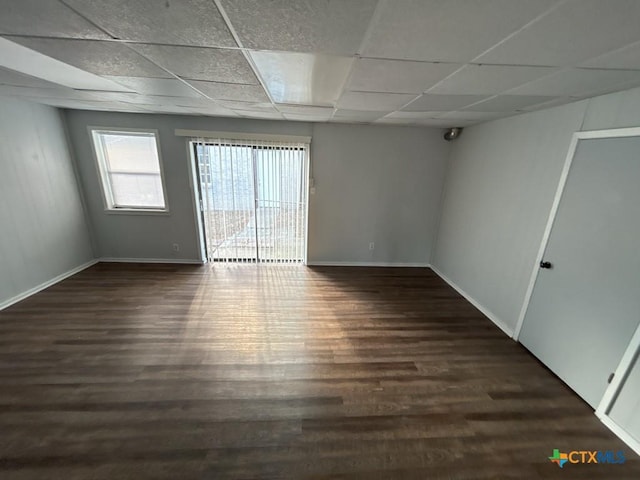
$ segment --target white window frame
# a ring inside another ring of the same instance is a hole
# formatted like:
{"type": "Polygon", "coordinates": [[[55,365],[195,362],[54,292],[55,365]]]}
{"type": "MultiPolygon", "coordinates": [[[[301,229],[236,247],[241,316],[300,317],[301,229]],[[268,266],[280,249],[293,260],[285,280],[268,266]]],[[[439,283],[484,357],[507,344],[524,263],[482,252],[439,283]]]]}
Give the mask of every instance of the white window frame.
{"type": "Polygon", "coordinates": [[[103,199],[105,213],[128,214],[138,214],[165,215],[169,214],[169,209],[163,164],[158,130],[154,129],[130,128],[121,128],[90,126],[88,128],[89,135],[103,199]],[[155,140],[158,158],[162,190],[163,192],[164,208],[156,208],[129,206],[123,207],[116,206],[114,200],[106,164],[102,149],[98,145],[98,134],[105,134],[103,133],[126,135],[131,134],[133,135],[143,133],[152,134],[155,140]]]}

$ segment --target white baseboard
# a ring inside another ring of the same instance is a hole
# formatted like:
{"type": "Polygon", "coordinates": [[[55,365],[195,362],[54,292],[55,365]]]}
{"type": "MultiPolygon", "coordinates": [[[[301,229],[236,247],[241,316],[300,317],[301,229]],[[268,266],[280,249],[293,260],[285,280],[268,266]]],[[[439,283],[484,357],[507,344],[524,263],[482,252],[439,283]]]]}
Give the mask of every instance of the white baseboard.
{"type": "Polygon", "coordinates": [[[30,289],[4,301],[0,302],[0,311],[45,289],[96,264],[99,261],[94,259],[57,276],[30,289]]]}
{"type": "Polygon", "coordinates": [[[306,264],[308,266],[334,266],[367,267],[413,267],[426,268],[430,267],[430,263],[414,263],[392,262],[351,262],[329,261],[311,261],[306,264]]]}
{"type": "Polygon", "coordinates": [[[597,415],[601,422],[606,426],[617,436],[631,448],[636,454],[640,455],[640,442],[606,415],[597,415]]]}
{"type": "Polygon", "coordinates": [[[134,258],[106,257],[102,257],[98,259],[99,262],[110,263],[149,263],[172,264],[193,264],[202,265],[205,263],[201,260],[189,259],[178,259],[172,258],[168,259],[152,258],[134,258]]]}
{"type": "Polygon", "coordinates": [[[513,339],[514,334],[514,330],[508,326],[492,312],[482,305],[451,280],[434,266],[432,265],[429,267],[440,277],[482,313],[488,318],[506,334],[513,339]]]}

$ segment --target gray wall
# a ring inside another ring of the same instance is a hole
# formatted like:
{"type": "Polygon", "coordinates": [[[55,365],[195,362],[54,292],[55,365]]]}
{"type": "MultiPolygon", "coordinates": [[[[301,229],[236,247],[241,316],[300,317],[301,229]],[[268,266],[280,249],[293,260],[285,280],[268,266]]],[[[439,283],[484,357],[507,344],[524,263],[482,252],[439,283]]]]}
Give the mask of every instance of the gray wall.
{"type": "Polygon", "coordinates": [[[426,264],[429,260],[439,206],[444,168],[449,145],[443,141],[439,129],[319,124],[294,122],[77,111],[67,111],[66,115],[96,240],[97,257],[198,260],[199,254],[193,208],[193,196],[189,182],[189,161],[185,138],[175,136],[174,129],[184,129],[312,136],[311,154],[317,194],[310,196],[309,263],[333,263],[426,264]],[[87,126],[158,129],[170,214],[166,215],[141,215],[105,213],[87,126]],[[180,243],[180,252],[176,254],[170,246],[174,243],[180,243]],[[369,242],[376,242],[375,251],[369,251],[369,242]]]}
{"type": "Polygon", "coordinates": [[[640,88],[483,124],[468,128],[453,146],[450,156],[442,208],[442,218],[432,262],[436,269],[468,295],[509,333],[515,329],[532,271],[573,133],[579,130],[607,129],[640,125],[640,88]]]}
{"type": "Polygon", "coordinates": [[[313,130],[312,154],[317,193],[310,197],[309,261],[320,262],[390,263],[397,264],[428,264],[436,230],[446,158],[450,145],[442,139],[442,132],[436,129],[316,124],[313,130]],[[375,242],[375,250],[369,251],[369,242],[375,242]]]}
{"type": "Polygon", "coordinates": [[[81,200],[66,139],[60,112],[53,108],[0,97],[0,224],[2,229],[0,236],[0,307],[15,298],[93,259],[92,249],[81,200]]]}

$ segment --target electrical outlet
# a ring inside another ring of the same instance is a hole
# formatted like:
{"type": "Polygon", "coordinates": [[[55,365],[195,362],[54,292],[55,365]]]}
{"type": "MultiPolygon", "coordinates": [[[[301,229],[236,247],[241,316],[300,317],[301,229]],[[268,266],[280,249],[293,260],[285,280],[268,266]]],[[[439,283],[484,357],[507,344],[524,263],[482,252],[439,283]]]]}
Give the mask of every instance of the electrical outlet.
{"type": "Polygon", "coordinates": [[[369,245],[369,250],[374,250],[375,247],[375,243],[374,242],[370,242],[369,245]]]}
{"type": "Polygon", "coordinates": [[[174,243],[172,246],[172,250],[175,252],[179,252],[180,251],[180,247],[178,243],[174,243]]]}

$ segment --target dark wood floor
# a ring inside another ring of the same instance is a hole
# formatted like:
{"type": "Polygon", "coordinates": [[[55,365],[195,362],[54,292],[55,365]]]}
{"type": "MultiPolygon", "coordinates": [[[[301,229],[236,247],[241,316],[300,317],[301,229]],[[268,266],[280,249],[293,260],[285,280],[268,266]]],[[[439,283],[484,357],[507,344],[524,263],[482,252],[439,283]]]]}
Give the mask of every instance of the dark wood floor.
{"type": "Polygon", "coordinates": [[[457,479],[609,479],[640,478],[639,458],[599,422],[590,408],[522,348],[505,335],[428,269],[317,268],[260,266],[156,266],[99,264],[0,313],[0,479],[246,479],[250,478],[457,479]],[[566,465],[562,470],[547,459],[554,450],[624,450],[628,459],[625,465],[566,465]]]}

